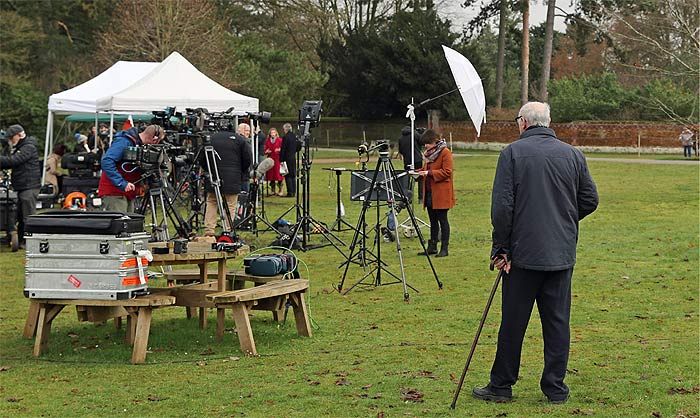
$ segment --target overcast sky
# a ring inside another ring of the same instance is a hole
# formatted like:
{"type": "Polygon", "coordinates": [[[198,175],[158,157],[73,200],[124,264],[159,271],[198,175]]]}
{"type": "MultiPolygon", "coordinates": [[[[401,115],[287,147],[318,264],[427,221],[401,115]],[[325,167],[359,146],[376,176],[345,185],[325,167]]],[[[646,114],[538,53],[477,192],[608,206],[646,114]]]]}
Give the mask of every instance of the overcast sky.
{"type": "MultiPolygon", "coordinates": [[[[453,31],[461,32],[463,26],[467,24],[469,20],[478,14],[480,6],[475,6],[469,9],[461,8],[462,0],[445,0],[441,2],[437,1],[439,14],[444,18],[449,18],[453,24],[453,31]]],[[[546,0],[530,0],[530,26],[533,27],[546,20],[546,0]]],[[[557,6],[569,12],[573,10],[572,0],[557,0],[557,6]]],[[[555,17],[555,29],[559,31],[564,32],[566,28],[563,17],[555,17]]],[[[494,25],[497,24],[497,16],[494,21],[494,25]]],[[[560,12],[554,14],[562,14],[560,12]]]]}

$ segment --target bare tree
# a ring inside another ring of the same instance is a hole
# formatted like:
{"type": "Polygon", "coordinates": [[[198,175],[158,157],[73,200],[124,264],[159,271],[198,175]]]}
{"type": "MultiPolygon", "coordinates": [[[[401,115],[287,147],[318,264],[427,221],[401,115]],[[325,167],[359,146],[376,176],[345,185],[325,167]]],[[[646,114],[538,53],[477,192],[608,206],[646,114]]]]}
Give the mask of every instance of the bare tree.
{"type": "Polygon", "coordinates": [[[507,26],[508,8],[508,1],[504,0],[501,0],[500,5],[499,27],[498,46],[496,77],[496,108],[500,109],[502,106],[503,91],[504,85],[504,80],[505,42],[507,26]]]}
{"type": "Polygon", "coordinates": [[[529,0],[521,0],[522,8],[522,32],[521,67],[521,104],[524,104],[528,102],[529,76],[529,0]]]}
{"type": "Polygon", "coordinates": [[[544,102],[548,101],[548,82],[550,78],[552,53],[553,47],[554,23],[556,0],[548,0],[547,16],[545,26],[544,52],[543,55],[542,71],[540,85],[540,100],[544,102]]]}
{"type": "Polygon", "coordinates": [[[116,60],[161,61],[174,51],[178,51],[201,70],[212,76],[230,87],[235,87],[231,74],[227,74],[227,56],[221,52],[225,50],[225,41],[226,31],[218,15],[215,4],[208,0],[151,0],[147,2],[139,0],[125,0],[118,3],[109,28],[99,37],[96,60],[104,65],[110,65],[116,60]]]}

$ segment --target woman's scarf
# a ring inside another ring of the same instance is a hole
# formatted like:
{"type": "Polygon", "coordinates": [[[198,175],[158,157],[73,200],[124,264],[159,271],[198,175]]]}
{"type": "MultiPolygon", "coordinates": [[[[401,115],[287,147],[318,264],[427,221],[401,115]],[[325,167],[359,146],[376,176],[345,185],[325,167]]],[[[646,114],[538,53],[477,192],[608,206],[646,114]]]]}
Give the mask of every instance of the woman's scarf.
{"type": "Polygon", "coordinates": [[[446,140],[440,138],[433,148],[427,149],[424,153],[424,160],[429,163],[431,163],[435,161],[443,149],[447,148],[446,140]]]}

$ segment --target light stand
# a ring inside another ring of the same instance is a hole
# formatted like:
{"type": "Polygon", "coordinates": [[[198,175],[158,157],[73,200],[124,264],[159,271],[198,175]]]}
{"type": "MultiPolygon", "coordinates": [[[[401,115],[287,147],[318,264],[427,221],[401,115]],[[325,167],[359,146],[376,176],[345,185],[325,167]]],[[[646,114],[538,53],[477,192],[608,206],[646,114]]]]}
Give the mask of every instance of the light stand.
{"type": "MultiPolygon", "coordinates": [[[[337,287],[339,292],[343,292],[343,287],[351,261],[359,256],[361,261],[376,265],[358,281],[342,294],[346,294],[358,286],[378,286],[401,283],[403,288],[405,302],[409,300],[408,287],[417,292],[415,288],[407,284],[399,234],[396,234],[396,245],[400,266],[401,278],[387,269],[387,265],[381,260],[381,243],[382,239],[380,229],[380,188],[386,191],[387,201],[386,205],[390,208],[390,215],[396,219],[397,207],[397,201],[404,203],[420,241],[422,247],[427,254],[424,238],[417,225],[417,221],[401,184],[396,180],[397,176],[389,155],[389,146],[387,142],[382,142],[367,150],[367,152],[379,149],[379,158],[369,187],[365,195],[361,212],[357,224],[352,242],[350,246],[350,255],[346,261],[343,276],[337,287]],[[364,230],[364,225],[366,221],[366,212],[371,205],[373,193],[376,193],[377,222],[374,227],[377,252],[374,259],[367,258],[366,254],[374,255],[362,247],[355,253],[358,242],[364,243],[364,237],[360,240],[360,230],[364,230]],[[389,282],[382,282],[382,272],[386,273],[396,280],[389,282]],[[384,180],[379,184],[377,180],[380,170],[383,174],[384,180]],[[374,280],[370,283],[364,282],[374,274],[374,280]]],[[[438,277],[429,254],[427,259],[439,289],[442,289],[442,283],[438,277]]]]}
{"type": "MultiPolygon", "coordinates": [[[[416,166],[414,157],[415,153],[415,109],[412,97],[412,102],[407,106],[408,110],[406,116],[410,119],[411,137],[411,163],[409,167],[410,170],[415,170],[416,166]]],[[[415,234],[415,228],[412,232],[412,223],[410,218],[407,218],[397,226],[397,235],[399,226],[404,229],[407,238],[415,234]]],[[[424,226],[430,226],[426,222],[419,218],[415,218],[419,227],[424,226]]],[[[412,190],[416,182],[412,176],[409,182],[409,189],[412,190]]],[[[409,203],[413,209],[413,197],[409,203]]],[[[418,187],[420,187],[419,183],[418,187]]]]}
{"type": "Polygon", "coordinates": [[[333,224],[330,229],[333,231],[340,232],[351,230],[354,230],[354,227],[344,219],[342,211],[341,190],[341,176],[344,171],[350,171],[346,168],[323,168],[323,170],[335,172],[336,178],[336,218],[333,224]]]}
{"type": "MultiPolygon", "coordinates": [[[[323,224],[312,217],[310,213],[310,171],[311,167],[310,154],[310,146],[311,138],[310,133],[311,121],[305,121],[302,136],[302,145],[303,153],[301,156],[301,164],[299,172],[301,175],[301,193],[297,192],[297,202],[299,201],[299,195],[301,195],[302,201],[301,205],[296,204],[297,214],[297,222],[290,234],[289,250],[293,248],[294,243],[298,240],[299,233],[301,232],[301,250],[306,251],[331,245],[345,257],[345,256],[339,245],[345,246],[345,243],[336,236],[323,224]],[[328,242],[327,244],[313,245],[309,245],[308,240],[309,236],[312,231],[320,232],[328,242]]],[[[290,208],[286,213],[293,209],[290,208]]]]}

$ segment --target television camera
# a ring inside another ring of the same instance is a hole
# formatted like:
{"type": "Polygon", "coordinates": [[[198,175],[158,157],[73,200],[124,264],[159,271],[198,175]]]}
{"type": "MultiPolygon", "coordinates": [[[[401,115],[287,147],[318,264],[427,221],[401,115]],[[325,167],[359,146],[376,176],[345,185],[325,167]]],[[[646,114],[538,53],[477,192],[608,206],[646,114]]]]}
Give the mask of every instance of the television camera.
{"type": "Polygon", "coordinates": [[[97,154],[89,152],[82,153],[70,153],[63,156],[61,160],[61,167],[68,170],[70,177],[93,177],[94,173],[100,170],[100,161],[97,154]]]}

